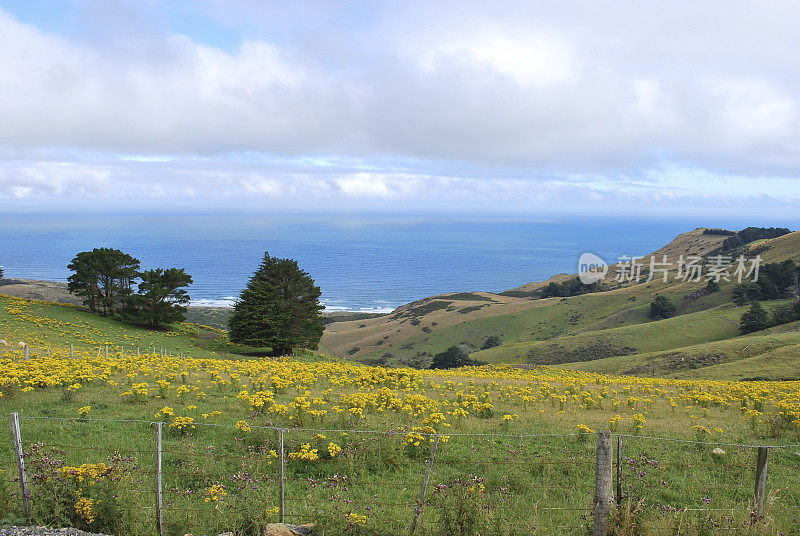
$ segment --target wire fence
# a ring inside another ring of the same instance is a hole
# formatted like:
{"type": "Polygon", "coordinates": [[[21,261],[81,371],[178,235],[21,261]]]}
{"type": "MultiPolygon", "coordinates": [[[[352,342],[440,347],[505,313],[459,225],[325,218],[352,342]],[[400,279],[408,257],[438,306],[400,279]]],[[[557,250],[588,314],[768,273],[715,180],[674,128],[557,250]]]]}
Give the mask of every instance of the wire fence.
{"type": "Polygon", "coordinates": [[[676,524],[707,523],[710,534],[751,530],[754,525],[796,529],[800,505],[800,458],[797,445],[727,445],[631,435],[589,434],[427,434],[415,431],[257,427],[189,424],[183,428],[150,421],[18,417],[12,414],[13,433],[2,451],[0,489],[9,509],[20,517],[48,524],[70,523],[96,531],[100,527],[112,534],[213,535],[227,531],[237,534],[258,534],[266,522],[315,523],[320,534],[502,534],[521,531],[533,534],[606,534],[612,526],[642,518],[670,533],[676,524]]]}

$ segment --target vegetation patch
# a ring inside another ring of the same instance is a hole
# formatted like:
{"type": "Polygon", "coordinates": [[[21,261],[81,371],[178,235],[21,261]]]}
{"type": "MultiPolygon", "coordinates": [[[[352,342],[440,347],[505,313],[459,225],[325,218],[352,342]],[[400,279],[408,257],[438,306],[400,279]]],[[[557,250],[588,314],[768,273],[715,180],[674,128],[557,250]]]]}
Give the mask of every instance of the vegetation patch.
{"type": "Polygon", "coordinates": [[[544,348],[533,348],[528,351],[528,363],[540,365],[550,365],[574,362],[590,361],[615,356],[622,356],[636,353],[637,349],[631,346],[623,346],[617,345],[604,341],[598,341],[588,345],[570,349],[557,345],[544,348]]]}
{"type": "Polygon", "coordinates": [[[479,294],[474,292],[461,292],[459,293],[448,294],[444,296],[444,297],[450,300],[473,301],[480,301],[495,302],[492,298],[485,296],[479,294]]]}

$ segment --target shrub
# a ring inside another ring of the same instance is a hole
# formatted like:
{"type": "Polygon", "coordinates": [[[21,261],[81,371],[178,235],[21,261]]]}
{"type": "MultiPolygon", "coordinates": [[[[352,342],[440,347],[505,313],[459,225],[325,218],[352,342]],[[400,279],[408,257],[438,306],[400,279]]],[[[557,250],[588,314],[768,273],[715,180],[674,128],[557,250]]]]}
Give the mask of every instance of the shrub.
{"type": "Polygon", "coordinates": [[[481,350],[484,350],[496,347],[501,345],[501,340],[499,336],[495,335],[490,335],[485,341],[481,347],[481,350]]]}

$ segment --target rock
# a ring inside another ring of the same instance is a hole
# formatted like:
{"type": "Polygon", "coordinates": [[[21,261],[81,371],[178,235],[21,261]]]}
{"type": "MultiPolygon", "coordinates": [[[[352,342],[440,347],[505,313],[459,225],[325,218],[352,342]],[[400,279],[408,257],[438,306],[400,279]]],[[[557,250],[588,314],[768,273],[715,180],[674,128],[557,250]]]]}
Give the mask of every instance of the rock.
{"type": "Polygon", "coordinates": [[[724,456],[726,453],[726,451],[719,447],[716,447],[711,453],[717,456],[724,456]]]}
{"type": "Polygon", "coordinates": [[[314,523],[305,524],[297,526],[279,523],[266,525],[262,536],[306,536],[312,534],[314,523]]]}

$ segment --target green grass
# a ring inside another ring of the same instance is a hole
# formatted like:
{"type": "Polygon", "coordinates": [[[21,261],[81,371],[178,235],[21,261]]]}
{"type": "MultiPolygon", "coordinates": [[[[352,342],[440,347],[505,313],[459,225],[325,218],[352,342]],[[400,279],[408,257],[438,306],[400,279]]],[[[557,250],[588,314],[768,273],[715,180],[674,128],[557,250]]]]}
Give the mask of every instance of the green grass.
{"type": "MultiPolygon", "coordinates": [[[[44,353],[48,347],[62,350],[72,344],[76,346],[99,348],[107,345],[113,348],[126,347],[127,351],[138,346],[141,352],[146,352],[148,347],[164,348],[165,352],[176,355],[187,352],[197,357],[233,356],[245,352],[253,352],[254,350],[229,343],[224,332],[194,324],[184,324],[163,331],[151,330],[110,318],[88,313],[84,308],[39,301],[21,300],[0,295],[0,336],[19,354],[18,342],[22,341],[31,346],[33,353],[44,353]]],[[[256,354],[264,352],[255,350],[256,354]]]]}

